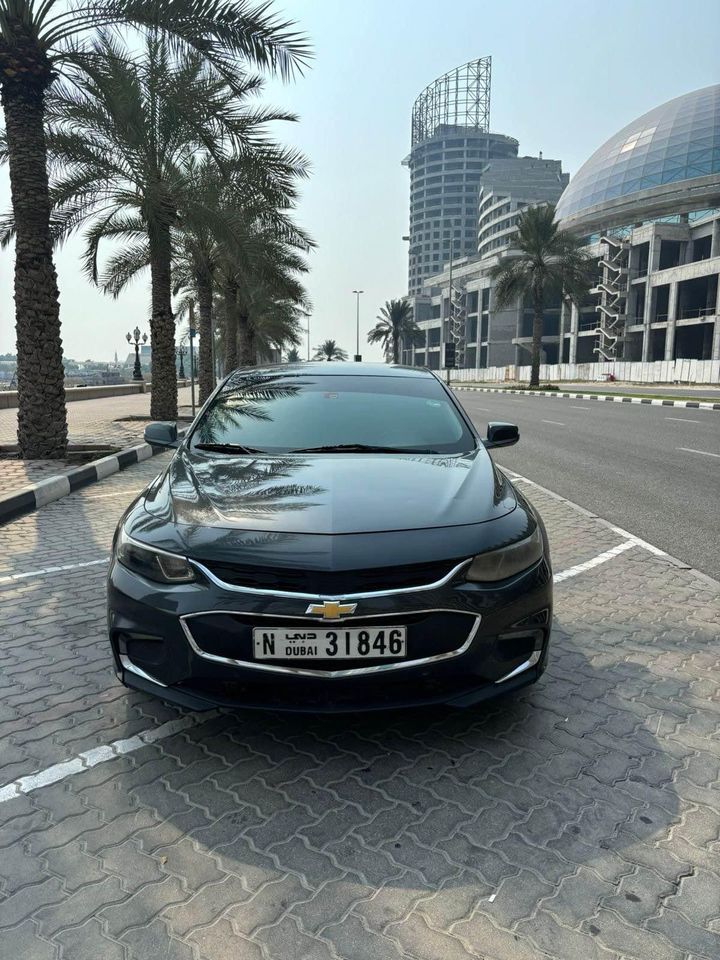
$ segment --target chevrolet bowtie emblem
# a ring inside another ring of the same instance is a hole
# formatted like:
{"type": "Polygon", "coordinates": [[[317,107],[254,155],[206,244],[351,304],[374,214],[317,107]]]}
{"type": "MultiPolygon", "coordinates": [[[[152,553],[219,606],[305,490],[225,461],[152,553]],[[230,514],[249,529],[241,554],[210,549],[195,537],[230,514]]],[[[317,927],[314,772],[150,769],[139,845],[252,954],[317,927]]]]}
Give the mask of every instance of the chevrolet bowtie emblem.
{"type": "Polygon", "coordinates": [[[322,617],[329,620],[335,620],[354,613],[357,608],[357,604],[353,603],[343,603],[336,601],[325,601],[321,603],[310,604],[306,611],[306,615],[310,615],[322,617]]]}

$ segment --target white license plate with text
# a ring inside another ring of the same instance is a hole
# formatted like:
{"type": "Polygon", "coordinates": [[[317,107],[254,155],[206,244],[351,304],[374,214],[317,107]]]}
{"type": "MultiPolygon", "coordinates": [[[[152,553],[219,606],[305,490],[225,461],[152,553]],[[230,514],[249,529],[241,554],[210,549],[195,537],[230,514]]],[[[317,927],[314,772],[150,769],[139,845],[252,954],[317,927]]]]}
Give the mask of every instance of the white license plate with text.
{"type": "Polygon", "coordinates": [[[273,627],[253,629],[254,657],[258,660],[281,659],[296,659],[301,660],[326,659],[378,659],[404,657],[406,653],[406,627],[377,626],[372,628],[292,629],[273,627]]]}

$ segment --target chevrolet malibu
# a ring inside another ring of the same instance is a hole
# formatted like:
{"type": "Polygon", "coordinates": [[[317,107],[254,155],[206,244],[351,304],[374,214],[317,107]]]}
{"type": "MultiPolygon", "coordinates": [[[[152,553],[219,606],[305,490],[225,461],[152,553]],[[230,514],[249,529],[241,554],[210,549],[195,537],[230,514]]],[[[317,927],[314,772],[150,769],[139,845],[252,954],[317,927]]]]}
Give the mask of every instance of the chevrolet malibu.
{"type": "Polygon", "coordinates": [[[518,442],[517,426],[492,422],[482,440],[453,394],[430,370],[385,365],[311,363],[235,371],[219,386],[180,441],[174,424],[151,424],[145,434],[150,444],[177,448],[166,469],[130,504],[115,533],[108,588],[109,633],[117,675],[126,685],[196,709],[217,705],[302,711],[351,711],[442,703],[464,707],[537,681],[546,664],[552,611],[552,575],[546,534],[541,518],[488,455],[488,449],[518,442]]]}

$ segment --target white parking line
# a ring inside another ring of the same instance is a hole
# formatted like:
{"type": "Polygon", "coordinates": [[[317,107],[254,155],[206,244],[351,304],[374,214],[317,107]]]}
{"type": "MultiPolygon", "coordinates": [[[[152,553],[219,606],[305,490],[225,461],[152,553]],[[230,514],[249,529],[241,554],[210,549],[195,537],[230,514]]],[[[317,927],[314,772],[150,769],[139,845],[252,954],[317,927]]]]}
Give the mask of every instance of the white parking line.
{"type": "Polygon", "coordinates": [[[549,424],[564,426],[565,426],[565,423],[552,420],[545,420],[544,418],[541,422],[549,424]]]}
{"type": "Polygon", "coordinates": [[[610,560],[633,547],[638,545],[632,540],[627,540],[609,549],[587,561],[567,569],[553,576],[554,582],[559,583],[571,578],[596,567],[610,560]]]}
{"type": "Polygon", "coordinates": [[[700,455],[707,456],[720,459],[720,454],[710,452],[691,448],[684,448],[675,448],[681,451],[694,453],[700,455]]]}
{"type": "Polygon", "coordinates": [[[698,423],[702,423],[703,421],[693,419],[685,417],[665,417],[664,419],[671,421],[682,422],[698,423]]]}
{"type": "Polygon", "coordinates": [[[96,747],[81,753],[72,759],[56,764],[30,775],[22,777],[0,789],[0,803],[6,802],[22,795],[78,774],[97,765],[135,751],[158,741],[174,735],[194,725],[201,718],[206,719],[218,714],[218,711],[211,711],[201,714],[188,714],[164,723],[157,727],[145,730],[129,738],[114,741],[107,745],[96,747]]]}
{"type": "Polygon", "coordinates": [[[540,491],[555,500],[565,503],[582,514],[596,519],[606,527],[634,544],[641,547],[656,556],[666,558],[670,556],[666,552],[645,541],[626,530],[601,518],[572,501],[528,478],[510,471],[506,471],[513,482],[524,482],[540,491]]]}
{"type": "Polygon", "coordinates": [[[91,561],[60,565],[45,568],[38,570],[21,573],[0,576],[0,584],[8,583],[30,578],[42,576],[59,572],[63,572],[95,566],[108,563],[110,558],[106,557],[101,559],[91,561]]]}
{"type": "MultiPolygon", "coordinates": [[[[142,488],[138,489],[126,490],[117,490],[115,492],[82,497],[83,500],[98,500],[112,498],[125,495],[136,495],[140,493],[142,488]]],[[[82,490],[73,491],[73,496],[82,495],[82,490]]]]}

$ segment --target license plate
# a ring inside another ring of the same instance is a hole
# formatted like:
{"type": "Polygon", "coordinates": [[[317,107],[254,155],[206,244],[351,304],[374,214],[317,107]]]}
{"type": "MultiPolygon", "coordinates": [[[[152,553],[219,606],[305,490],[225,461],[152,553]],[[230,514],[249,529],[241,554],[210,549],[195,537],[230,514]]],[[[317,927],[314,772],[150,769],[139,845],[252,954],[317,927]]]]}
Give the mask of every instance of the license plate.
{"type": "Polygon", "coordinates": [[[254,656],[258,660],[280,659],[284,660],[347,659],[391,659],[406,656],[406,627],[377,626],[372,628],[332,629],[321,629],[303,630],[274,627],[253,629],[254,656]]]}

